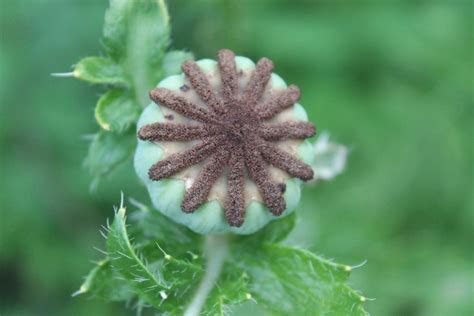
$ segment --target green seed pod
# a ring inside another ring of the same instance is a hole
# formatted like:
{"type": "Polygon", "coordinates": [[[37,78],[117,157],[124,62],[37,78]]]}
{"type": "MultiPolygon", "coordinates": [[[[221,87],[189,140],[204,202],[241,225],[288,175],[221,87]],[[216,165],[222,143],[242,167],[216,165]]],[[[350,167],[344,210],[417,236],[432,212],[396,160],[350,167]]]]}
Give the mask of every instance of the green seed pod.
{"type": "Polygon", "coordinates": [[[272,73],[273,63],[264,57],[255,65],[251,60],[224,49],[219,52],[218,61],[208,59],[184,62],[182,66],[183,74],[167,77],[149,94],[153,102],[143,112],[138,122],[138,143],[134,163],[137,174],[147,187],[154,207],[177,222],[185,225],[197,233],[206,234],[233,232],[239,234],[252,234],[271,221],[289,215],[299,203],[301,191],[301,180],[306,181],[313,179],[312,163],[314,158],[313,147],[305,138],[315,135],[314,125],[308,122],[304,108],[297,102],[300,96],[299,89],[293,85],[288,86],[278,75],[272,73]]]}

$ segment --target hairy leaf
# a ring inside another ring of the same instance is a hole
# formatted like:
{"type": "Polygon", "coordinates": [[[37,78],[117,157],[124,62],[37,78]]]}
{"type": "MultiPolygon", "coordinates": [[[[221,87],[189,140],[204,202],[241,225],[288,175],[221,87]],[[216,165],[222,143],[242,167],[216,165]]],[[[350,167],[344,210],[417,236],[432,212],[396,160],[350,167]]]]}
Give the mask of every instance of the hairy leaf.
{"type": "Polygon", "coordinates": [[[184,302],[188,302],[191,295],[194,294],[194,291],[202,277],[203,273],[202,260],[197,259],[183,260],[178,259],[166,253],[164,261],[162,265],[162,270],[163,276],[170,286],[169,297],[169,303],[174,306],[168,310],[180,311],[184,311],[184,302]]]}
{"type": "Polygon", "coordinates": [[[131,299],[134,295],[131,288],[126,284],[118,273],[112,269],[109,259],[106,258],[97,263],[97,264],[86,277],[84,282],[79,289],[73,296],[81,294],[90,294],[95,297],[106,300],[115,301],[126,301],[131,299]]]}
{"type": "Polygon", "coordinates": [[[107,237],[107,252],[113,268],[123,277],[125,281],[142,300],[156,308],[160,308],[164,300],[162,293],[170,288],[168,284],[163,279],[158,269],[152,270],[144,259],[139,257],[139,254],[136,252],[129,239],[125,223],[125,210],[122,206],[116,213],[114,220],[109,230],[107,237]]]}
{"type": "Polygon", "coordinates": [[[229,268],[224,270],[223,275],[210,294],[203,309],[202,315],[207,315],[212,316],[216,315],[220,316],[231,315],[234,307],[247,301],[253,299],[248,288],[249,278],[246,273],[242,272],[240,269],[236,269],[232,266],[229,268]]]}
{"type": "Polygon", "coordinates": [[[302,249],[287,247],[275,244],[264,244],[257,249],[238,251],[234,261],[242,269],[248,272],[251,278],[250,291],[259,305],[263,306],[276,315],[367,315],[362,306],[365,298],[350,288],[346,284],[351,268],[347,266],[333,263],[302,249]]]}
{"type": "Polygon", "coordinates": [[[128,91],[121,89],[113,89],[105,93],[99,100],[95,109],[95,116],[98,123],[104,130],[122,133],[130,129],[136,122],[140,114],[140,110],[133,97],[128,91]]]}
{"type": "Polygon", "coordinates": [[[107,247],[108,257],[114,270],[121,276],[123,280],[141,300],[161,311],[171,312],[179,314],[186,306],[182,303],[187,301],[202,276],[202,261],[194,259],[186,260],[179,259],[169,254],[157,243],[153,245],[140,243],[132,244],[125,222],[125,209],[122,205],[116,213],[113,223],[109,229],[107,237],[107,247]]]}
{"type": "Polygon", "coordinates": [[[133,200],[134,203],[139,209],[132,213],[131,218],[133,225],[131,234],[138,242],[149,243],[153,243],[152,247],[156,248],[156,242],[165,250],[172,250],[174,256],[185,257],[194,260],[198,257],[202,236],[193,232],[186,227],[175,223],[159,212],[145,205],[133,200]]]}
{"type": "MultiPolygon", "coordinates": [[[[201,315],[230,315],[235,306],[250,300],[275,315],[367,315],[362,306],[366,299],[346,284],[352,268],[345,265],[337,264],[304,250],[271,243],[282,239],[287,235],[294,223],[295,217],[291,216],[268,227],[261,232],[245,238],[227,238],[230,243],[230,252],[221,275],[206,300],[201,315]]],[[[151,306],[164,315],[182,315],[194,296],[204,275],[207,261],[201,255],[202,237],[175,223],[136,201],[131,201],[138,208],[132,216],[132,224],[128,230],[125,220],[125,209],[122,205],[115,215],[113,223],[108,229],[107,240],[107,258],[100,262],[90,273],[77,294],[86,293],[110,300],[129,301],[132,297],[138,300],[137,306],[151,306]]],[[[212,255],[212,248],[207,250],[207,255],[212,255]]]]}

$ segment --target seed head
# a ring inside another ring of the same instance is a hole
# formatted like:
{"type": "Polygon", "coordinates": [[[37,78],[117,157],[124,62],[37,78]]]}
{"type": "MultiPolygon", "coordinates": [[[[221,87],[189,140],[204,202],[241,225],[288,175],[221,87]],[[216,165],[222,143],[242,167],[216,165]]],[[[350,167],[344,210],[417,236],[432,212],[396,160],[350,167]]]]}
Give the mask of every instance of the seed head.
{"type": "MultiPolygon", "coordinates": [[[[283,181],[293,177],[306,181],[313,179],[313,168],[298,158],[298,147],[304,139],[315,134],[314,124],[296,118],[293,109],[301,94],[297,86],[279,87],[277,77],[273,74],[273,62],[266,58],[260,59],[254,68],[240,65],[232,51],[224,49],[219,52],[217,66],[208,61],[197,62],[189,60],[182,64],[183,76],[178,88],[172,89],[165,83],[150,91],[150,97],[163,112],[163,119],[153,121],[146,117],[146,109],[139,123],[138,135],[142,148],[146,142],[162,149],[148,169],[146,182],[160,182],[170,178],[184,180],[185,190],[180,207],[183,213],[199,213],[203,204],[217,200],[229,227],[238,232],[248,233],[249,229],[239,230],[253,215],[246,215],[246,209],[253,200],[260,201],[274,217],[282,215],[288,207],[284,195],[288,186],[283,181]]],[[[144,168],[138,165],[144,159],[136,156],[135,163],[138,172],[144,168]]],[[[207,230],[195,227],[209,227],[205,224],[191,227],[200,232],[207,230]]],[[[210,231],[217,232],[224,229],[213,227],[210,231]]],[[[147,163],[154,158],[146,158],[147,163]]],[[[180,81],[179,77],[172,80],[180,81]]]]}

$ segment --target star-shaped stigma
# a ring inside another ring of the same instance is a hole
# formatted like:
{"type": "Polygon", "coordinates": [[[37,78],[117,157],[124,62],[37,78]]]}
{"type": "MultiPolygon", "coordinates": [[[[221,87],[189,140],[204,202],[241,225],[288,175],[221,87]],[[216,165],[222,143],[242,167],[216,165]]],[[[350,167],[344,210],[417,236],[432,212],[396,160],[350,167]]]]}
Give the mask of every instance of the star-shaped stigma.
{"type": "Polygon", "coordinates": [[[248,176],[257,186],[263,201],[273,215],[280,215],[287,208],[283,195],[285,186],[274,181],[270,175],[268,165],[284,170],[291,176],[307,181],[313,179],[313,171],[311,167],[277,146],[274,142],[291,139],[302,139],[315,135],[314,125],[308,122],[301,121],[267,122],[279,113],[292,106],[298,101],[300,94],[298,87],[291,85],[284,90],[272,93],[268,98],[261,100],[272,73],[273,63],[267,57],[259,60],[245,88],[240,92],[234,52],[224,49],[218,53],[218,63],[222,84],[221,92],[214,90],[205,74],[196,62],[190,60],[183,63],[182,69],[191,86],[208,107],[203,107],[166,88],[156,88],[150,92],[150,97],[155,103],[168,108],[196,122],[192,124],[158,122],[143,126],[138,133],[139,139],[150,141],[201,141],[186,150],[173,154],[151,166],[149,170],[149,179],[158,180],[170,177],[191,166],[206,160],[200,173],[185,194],[181,209],[188,213],[193,212],[206,202],[210,192],[217,179],[227,170],[227,193],[224,203],[225,215],[229,225],[239,227],[244,223],[246,204],[244,193],[245,177],[248,176]]]}

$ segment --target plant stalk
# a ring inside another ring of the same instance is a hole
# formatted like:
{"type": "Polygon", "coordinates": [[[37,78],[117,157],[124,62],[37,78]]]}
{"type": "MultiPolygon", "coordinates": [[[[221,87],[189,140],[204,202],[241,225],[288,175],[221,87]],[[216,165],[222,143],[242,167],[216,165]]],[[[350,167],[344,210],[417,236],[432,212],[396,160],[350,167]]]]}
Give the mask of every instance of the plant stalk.
{"type": "Polygon", "coordinates": [[[202,309],[208,296],[218,280],[228,253],[228,235],[209,235],[211,236],[206,236],[204,246],[204,253],[207,259],[205,273],[191,302],[184,313],[184,316],[198,316],[202,309]]]}

